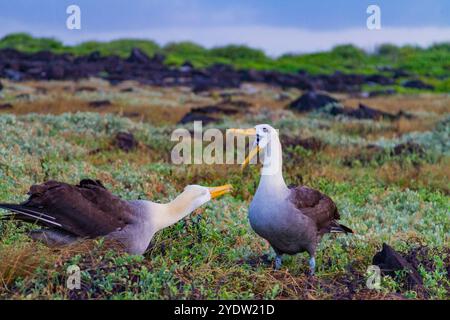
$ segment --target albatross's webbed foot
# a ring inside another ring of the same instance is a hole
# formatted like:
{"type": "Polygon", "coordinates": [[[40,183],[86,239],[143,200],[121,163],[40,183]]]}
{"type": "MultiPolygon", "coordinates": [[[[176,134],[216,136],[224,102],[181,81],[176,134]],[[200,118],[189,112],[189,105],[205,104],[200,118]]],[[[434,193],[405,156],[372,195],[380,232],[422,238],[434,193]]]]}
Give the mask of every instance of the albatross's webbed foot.
{"type": "Polygon", "coordinates": [[[281,255],[277,255],[275,259],[275,270],[279,270],[281,268],[282,264],[282,257],[281,255]]]}
{"type": "Polygon", "coordinates": [[[310,273],[310,274],[312,277],[315,273],[315,267],[316,265],[315,258],[316,257],[312,256],[309,261],[310,273]]]}

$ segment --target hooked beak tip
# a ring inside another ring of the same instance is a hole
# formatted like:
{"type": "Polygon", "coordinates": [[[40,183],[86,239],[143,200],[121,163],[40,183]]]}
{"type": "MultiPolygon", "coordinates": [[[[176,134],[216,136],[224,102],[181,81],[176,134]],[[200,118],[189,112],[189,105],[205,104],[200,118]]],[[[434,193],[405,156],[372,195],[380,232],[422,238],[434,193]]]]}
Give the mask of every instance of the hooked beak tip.
{"type": "Polygon", "coordinates": [[[243,129],[231,128],[233,129],[228,129],[227,132],[230,133],[247,136],[255,136],[256,134],[256,130],[255,128],[243,129]]]}
{"type": "Polygon", "coordinates": [[[231,192],[233,188],[231,184],[226,184],[226,185],[215,187],[213,187],[209,188],[211,197],[211,199],[213,199],[225,194],[231,192]]]}

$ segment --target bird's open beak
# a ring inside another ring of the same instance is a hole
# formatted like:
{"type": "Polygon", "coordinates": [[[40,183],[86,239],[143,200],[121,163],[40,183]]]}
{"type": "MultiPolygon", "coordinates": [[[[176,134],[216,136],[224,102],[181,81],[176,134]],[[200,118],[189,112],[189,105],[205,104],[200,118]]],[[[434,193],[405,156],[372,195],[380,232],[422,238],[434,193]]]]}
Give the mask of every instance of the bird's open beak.
{"type": "Polygon", "coordinates": [[[249,154],[244,161],[241,166],[241,170],[244,170],[245,168],[250,162],[259,152],[262,149],[257,145],[252,149],[249,154]]]}
{"type": "Polygon", "coordinates": [[[226,185],[215,187],[210,187],[209,190],[211,195],[211,199],[213,199],[225,194],[231,192],[232,188],[232,185],[228,184],[226,185]]]}
{"type": "MultiPolygon", "coordinates": [[[[250,162],[259,152],[262,148],[258,145],[257,145],[252,149],[247,157],[244,161],[241,166],[241,170],[244,170],[245,168],[250,162]]],[[[256,130],[255,128],[252,128],[248,129],[229,129],[228,131],[231,133],[248,136],[256,136],[256,130]]]]}

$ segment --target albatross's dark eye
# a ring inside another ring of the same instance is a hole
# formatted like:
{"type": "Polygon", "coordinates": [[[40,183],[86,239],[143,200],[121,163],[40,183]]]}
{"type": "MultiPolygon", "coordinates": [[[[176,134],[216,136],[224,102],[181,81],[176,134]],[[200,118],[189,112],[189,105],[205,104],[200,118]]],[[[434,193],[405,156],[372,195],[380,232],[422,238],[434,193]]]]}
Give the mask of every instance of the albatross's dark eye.
{"type": "Polygon", "coordinates": [[[269,131],[268,128],[264,127],[263,130],[263,132],[267,133],[269,131]]]}

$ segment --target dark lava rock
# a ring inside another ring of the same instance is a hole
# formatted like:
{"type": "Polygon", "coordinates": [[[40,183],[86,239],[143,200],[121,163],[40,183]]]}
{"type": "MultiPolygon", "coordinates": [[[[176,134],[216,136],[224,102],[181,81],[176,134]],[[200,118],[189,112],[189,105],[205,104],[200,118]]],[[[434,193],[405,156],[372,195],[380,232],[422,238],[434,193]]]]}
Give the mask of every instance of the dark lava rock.
{"type": "Polygon", "coordinates": [[[123,112],[123,116],[126,117],[138,117],[142,115],[138,112],[123,112]]]}
{"type": "Polygon", "coordinates": [[[395,146],[392,152],[392,154],[396,156],[399,155],[408,155],[412,154],[421,155],[425,155],[425,151],[423,147],[413,142],[409,142],[401,144],[395,146]]]}
{"type": "Polygon", "coordinates": [[[353,168],[356,164],[361,165],[366,165],[372,162],[380,163],[385,157],[389,153],[385,149],[379,146],[375,145],[368,145],[366,148],[358,149],[351,152],[342,158],[342,165],[353,168]]]}
{"type": "Polygon", "coordinates": [[[240,87],[241,83],[241,76],[239,71],[235,70],[232,66],[223,64],[215,64],[199,72],[193,72],[192,78],[193,86],[193,92],[199,93],[213,89],[233,88],[240,87]]]}
{"type": "MultiPolygon", "coordinates": [[[[15,81],[51,79],[77,80],[92,77],[101,77],[115,84],[127,80],[137,81],[144,84],[168,87],[180,85],[190,87],[196,92],[208,91],[212,89],[239,88],[243,82],[258,82],[278,86],[282,88],[296,88],[309,91],[322,90],[332,92],[360,92],[363,84],[368,83],[374,83],[385,85],[393,82],[390,78],[380,74],[369,76],[358,74],[346,74],[339,72],[329,75],[312,75],[302,71],[295,73],[287,73],[263,70],[238,70],[229,65],[223,64],[216,64],[203,69],[195,69],[191,63],[187,62],[179,68],[172,68],[164,63],[165,55],[157,54],[151,58],[138,48],[133,48],[128,58],[123,59],[115,55],[103,56],[97,51],[84,56],[76,56],[69,54],[56,54],[46,51],[35,53],[24,53],[11,49],[0,49],[0,78],[7,78],[15,81]]],[[[408,85],[430,88],[413,82],[408,85]]]]}
{"type": "Polygon", "coordinates": [[[159,53],[155,54],[151,59],[151,62],[154,64],[158,64],[163,65],[164,62],[166,57],[164,56],[166,55],[161,54],[157,54],[159,53]]]}
{"type": "Polygon", "coordinates": [[[52,79],[54,79],[59,80],[64,79],[65,73],[65,68],[63,64],[64,63],[59,62],[57,63],[51,63],[49,67],[48,68],[47,72],[45,72],[46,77],[51,80],[52,79]]]}
{"type": "MultiPolygon", "coordinates": [[[[272,71],[241,70],[240,72],[242,81],[251,82],[263,83],[280,86],[280,87],[285,88],[291,87],[296,88],[303,90],[311,90],[315,89],[318,82],[315,78],[311,77],[307,74],[289,74],[272,71]]],[[[320,89],[320,87],[316,88],[320,89]]]]}
{"type": "Polygon", "coordinates": [[[252,106],[252,103],[249,102],[244,100],[230,100],[223,103],[221,104],[226,104],[237,108],[242,109],[248,108],[252,106]]]}
{"type": "Polygon", "coordinates": [[[108,106],[110,106],[112,105],[111,101],[107,100],[98,100],[94,101],[90,101],[89,104],[90,107],[97,108],[108,106]]]}
{"type": "Polygon", "coordinates": [[[133,48],[130,55],[127,59],[126,61],[128,62],[135,63],[140,63],[145,64],[150,62],[150,58],[141,50],[137,48],[133,48]]]}
{"type": "Polygon", "coordinates": [[[219,105],[209,105],[211,106],[200,107],[191,109],[192,114],[193,113],[202,114],[212,114],[216,113],[220,114],[231,115],[235,114],[239,112],[239,110],[235,108],[230,108],[225,106],[219,105]]]}
{"type": "Polygon", "coordinates": [[[367,83],[383,85],[390,85],[394,83],[394,81],[393,79],[379,74],[374,74],[376,75],[372,75],[366,76],[365,81],[367,83]]]}
{"type": "Polygon", "coordinates": [[[118,132],[116,136],[114,141],[116,146],[120,149],[126,152],[128,152],[136,148],[137,144],[138,144],[133,134],[132,133],[124,132],[118,132]]]}
{"type": "Polygon", "coordinates": [[[284,135],[282,136],[281,137],[281,142],[283,146],[298,146],[296,145],[303,147],[304,149],[316,151],[321,150],[325,147],[325,145],[320,139],[313,137],[304,138],[294,137],[284,135]]]}
{"type": "Polygon", "coordinates": [[[435,88],[431,85],[427,84],[420,80],[410,80],[403,83],[403,86],[407,88],[422,89],[432,90],[435,88]]]}
{"type": "Polygon", "coordinates": [[[214,86],[209,84],[210,83],[206,80],[198,80],[200,81],[196,81],[194,87],[193,85],[192,91],[197,94],[202,93],[214,88],[214,86]]]}
{"type": "Polygon", "coordinates": [[[337,107],[333,107],[329,113],[335,116],[338,115],[343,115],[354,118],[359,119],[370,119],[374,120],[387,119],[392,120],[396,118],[396,116],[389,113],[384,112],[367,106],[363,104],[359,104],[358,109],[347,108],[337,107]]]}
{"type": "Polygon", "coordinates": [[[4,88],[2,83],[1,82],[0,80],[0,91],[4,88]]]}
{"type": "Polygon", "coordinates": [[[402,144],[396,145],[393,149],[380,147],[380,146],[370,144],[363,148],[359,148],[351,152],[345,156],[342,160],[342,164],[349,167],[353,167],[356,163],[364,165],[370,164],[372,162],[376,163],[381,164],[386,160],[386,157],[399,156],[403,157],[409,155],[414,154],[422,158],[426,155],[424,148],[419,145],[412,142],[408,142],[402,144]]]}
{"type": "Polygon", "coordinates": [[[100,61],[102,57],[101,56],[100,52],[99,51],[95,51],[91,53],[87,56],[87,61],[90,62],[95,62],[100,61]]]}
{"type": "Polygon", "coordinates": [[[190,72],[194,70],[194,68],[193,64],[189,61],[185,61],[180,67],[179,70],[184,73],[186,73],[190,72]]]}
{"type": "Polygon", "coordinates": [[[178,123],[179,124],[185,124],[190,123],[196,121],[200,121],[204,124],[212,123],[215,122],[220,121],[220,119],[211,117],[204,114],[201,114],[193,112],[187,112],[183,117],[178,123]]]}
{"type": "Polygon", "coordinates": [[[405,112],[402,110],[401,110],[397,113],[396,117],[397,119],[404,118],[408,119],[412,119],[416,118],[416,116],[407,112],[405,112]]]}
{"type": "Polygon", "coordinates": [[[359,108],[351,111],[347,114],[348,116],[360,119],[379,119],[383,118],[387,119],[391,119],[391,120],[395,118],[395,116],[389,113],[384,112],[367,106],[363,104],[359,104],[359,108]]]}
{"type": "Polygon", "coordinates": [[[309,91],[301,96],[301,97],[292,102],[288,106],[288,108],[293,109],[300,112],[307,112],[320,109],[330,104],[338,103],[339,101],[327,95],[318,93],[314,91],[309,91]]]}
{"type": "Polygon", "coordinates": [[[407,284],[409,288],[423,288],[423,282],[421,277],[417,270],[398,252],[391,247],[385,243],[383,243],[382,251],[376,253],[373,259],[373,264],[379,266],[382,272],[395,278],[396,276],[396,271],[400,271],[404,270],[407,274],[406,278],[407,284]]]}
{"type": "Polygon", "coordinates": [[[438,267],[434,259],[435,256],[439,256],[443,258],[443,267],[447,266],[446,269],[448,278],[450,274],[450,248],[447,247],[439,249],[437,248],[431,248],[425,245],[421,245],[410,249],[408,253],[404,255],[405,259],[415,268],[418,269],[421,267],[425,269],[428,273],[433,273],[438,267]]]}
{"type": "Polygon", "coordinates": [[[23,80],[23,75],[21,72],[11,69],[5,69],[4,72],[4,76],[9,79],[15,81],[19,81],[23,80]]]}
{"type": "Polygon", "coordinates": [[[13,109],[13,105],[9,103],[4,103],[6,104],[0,104],[0,110],[8,110],[13,109]]]}
{"type": "Polygon", "coordinates": [[[398,79],[398,78],[402,78],[410,76],[410,72],[409,74],[407,71],[400,69],[394,69],[393,72],[393,78],[398,79]]]}
{"type": "Polygon", "coordinates": [[[361,91],[361,87],[365,82],[365,76],[361,75],[353,74],[345,74],[341,72],[336,72],[331,75],[324,75],[320,76],[316,79],[320,83],[315,85],[319,87],[323,90],[330,92],[357,92],[361,91]]]}
{"type": "Polygon", "coordinates": [[[123,92],[134,92],[134,89],[131,87],[127,87],[129,88],[124,88],[119,91],[123,92]]]}
{"type": "Polygon", "coordinates": [[[313,137],[308,137],[310,138],[300,139],[297,143],[297,144],[308,150],[318,151],[323,149],[325,145],[320,139],[313,137]]]}

